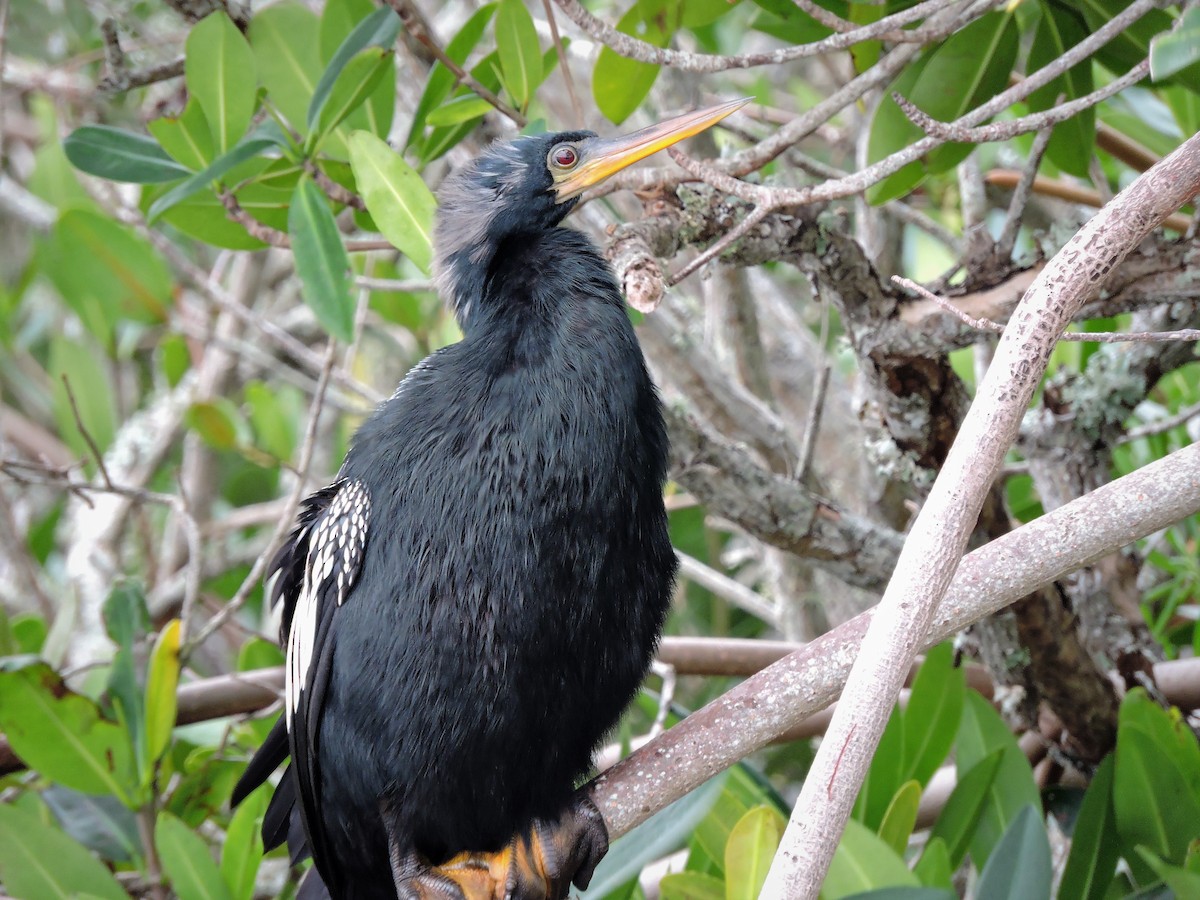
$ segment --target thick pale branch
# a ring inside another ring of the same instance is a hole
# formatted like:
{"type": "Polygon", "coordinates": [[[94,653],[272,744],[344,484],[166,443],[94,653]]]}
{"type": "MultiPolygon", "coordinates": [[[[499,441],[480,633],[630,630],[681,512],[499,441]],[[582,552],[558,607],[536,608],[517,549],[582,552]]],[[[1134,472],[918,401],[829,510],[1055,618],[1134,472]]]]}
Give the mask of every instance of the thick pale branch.
{"type": "MultiPolygon", "coordinates": [[[[763,746],[838,698],[874,613],[869,610],[808,644],[729,691],[614,767],[594,782],[593,795],[613,835],[622,834],[674,800],[763,746]]],[[[1070,503],[963,557],[929,632],[917,646],[930,647],[988,615],[1139,538],[1200,511],[1200,445],[1191,445],[1070,503]]],[[[1180,685],[1172,681],[1181,707],[1200,703],[1196,685],[1180,685]]]]}
{"type": "Polygon", "coordinates": [[[1114,267],[1161,220],[1200,191],[1200,136],[1196,136],[1138,179],[1076,234],[1046,267],[1015,312],[939,476],[911,530],[892,579],[863,642],[862,653],[848,681],[845,696],[807,778],[765,885],[763,897],[816,897],[853,802],[906,671],[926,635],[939,602],[946,591],[983,503],[1057,340],[1079,307],[1096,293],[1114,267]]]}

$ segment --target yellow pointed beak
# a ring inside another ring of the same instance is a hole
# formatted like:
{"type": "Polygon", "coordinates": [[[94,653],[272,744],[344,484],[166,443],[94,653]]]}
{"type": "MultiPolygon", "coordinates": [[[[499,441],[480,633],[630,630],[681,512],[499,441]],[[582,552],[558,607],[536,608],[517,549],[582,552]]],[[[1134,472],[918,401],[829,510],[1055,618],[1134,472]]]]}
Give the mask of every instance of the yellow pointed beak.
{"type": "Polygon", "coordinates": [[[560,202],[579,196],[584,190],[601,182],[617,172],[657,152],[710,127],[750,102],[751,98],[743,98],[693,112],[687,113],[623,136],[609,139],[588,138],[576,145],[580,160],[571,171],[556,178],[553,188],[560,202]]]}

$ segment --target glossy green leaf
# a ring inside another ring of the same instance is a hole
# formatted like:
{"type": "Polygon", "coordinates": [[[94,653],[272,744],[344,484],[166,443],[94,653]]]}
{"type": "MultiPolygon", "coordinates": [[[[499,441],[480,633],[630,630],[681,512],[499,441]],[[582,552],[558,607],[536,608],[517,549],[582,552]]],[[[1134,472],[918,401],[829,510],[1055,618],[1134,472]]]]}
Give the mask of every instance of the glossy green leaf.
{"type": "Polygon", "coordinates": [[[958,781],[931,832],[931,840],[940,839],[946,847],[952,869],[957,869],[968,851],[1005,756],[1004,749],[997,749],[979,761],[964,773],[959,774],[958,781]]]}
{"type": "Polygon", "coordinates": [[[523,0],[500,0],[495,22],[495,34],[501,69],[502,81],[509,94],[519,108],[525,109],[542,79],[542,55],[534,22],[523,0]]]}
{"type": "Polygon", "coordinates": [[[1179,127],[1180,132],[1184,134],[1193,134],[1200,131],[1200,95],[1193,91],[1179,86],[1164,87],[1161,93],[1164,100],[1170,108],[1179,127]]]}
{"type": "MultiPolygon", "coordinates": [[[[258,73],[271,101],[297,132],[307,134],[307,111],[323,69],[318,53],[318,16],[302,4],[290,0],[269,6],[256,12],[248,29],[249,42],[255,56],[258,73]]],[[[333,3],[329,7],[338,7],[343,4],[333,3]]]]}
{"type": "Polygon", "coordinates": [[[46,777],[76,790],[91,794],[110,794],[126,802],[133,779],[133,763],[129,737],[116,723],[102,719],[99,710],[91,700],[69,690],[58,675],[45,663],[38,663],[11,671],[0,671],[0,728],[19,757],[46,777]]]}
{"type": "Polygon", "coordinates": [[[153,222],[178,203],[209,187],[238,166],[269,149],[286,145],[286,140],[275,123],[268,120],[256,128],[231,150],[218,158],[208,167],[192,176],[159,197],[151,205],[147,213],[147,221],[153,222]]]}
{"type": "Polygon", "coordinates": [[[663,877],[659,887],[661,900],[725,900],[725,884],[719,879],[701,872],[676,872],[663,877]]]}
{"type": "Polygon", "coordinates": [[[726,856],[725,849],[736,825],[752,810],[764,805],[771,805],[782,817],[787,807],[771,786],[769,781],[748,765],[741,764],[728,771],[721,792],[707,813],[693,829],[689,841],[688,869],[724,877],[726,856]]]}
{"type": "Polygon", "coordinates": [[[182,335],[174,334],[168,334],[161,340],[157,349],[159,369],[170,387],[176,387],[191,367],[191,354],[187,341],[182,335]]]}
{"type": "Polygon", "coordinates": [[[355,306],[351,291],[350,263],[332,212],[325,197],[307,176],[299,180],[289,211],[288,227],[297,271],[301,281],[304,298],[324,328],[337,339],[348,342],[353,338],[355,306]]]}
{"type": "Polygon", "coordinates": [[[1136,851],[1141,860],[1160,878],[1168,889],[1172,892],[1173,898],[1195,898],[1200,897],[1200,873],[1180,866],[1172,866],[1144,848],[1138,847],[1136,851]]]}
{"type": "Polygon", "coordinates": [[[68,835],[43,822],[35,815],[9,805],[0,805],[0,844],[4,849],[0,854],[0,879],[8,896],[33,900],[73,900],[83,894],[110,900],[128,900],[128,896],[105,866],[68,835]]]}
{"type": "Polygon", "coordinates": [[[903,713],[903,747],[904,765],[901,774],[901,780],[914,779],[923,788],[946,759],[954,742],[961,718],[966,692],[965,677],[961,669],[954,667],[954,648],[947,642],[930,649],[914,680],[908,704],[903,713]]]}
{"type": "Polygon", "coordinates": [[[255,433],[257,445],[280,460],[290,459],[295,446],[295,434],[291,422],[282,405],[276,390],[260,381],[249,381],[244,390],[244,399],[249,409],[250,421],[255,433]]]}
{"type": "MultiPolygon", "coordinates": [[[[620,56],[607,47],[602,47],[593,71],[593,96],[600,111],[614,124],[620,124],[634,112],[647,96],[657,77],[660,67],[655,64],[645,63],[620,56]]],[[[634,36],[657,47],[666,47],[672,35],[664,26],[665,17],[645,17],[640,3],[636,3],[618,22],[617,30],[634,36]]]]}
{"type": "Polygon", "coordinates": [[[1162,710],[1139,689],[1130,692],[1123,701],[1120,709],[1113,791],[1113,802],[1118,833],[1127,846],[1142,845],[1170,863],[1179,864],[1185,859],[1189,842],[1200,834],[1200,801],[1195,783],[1200,777],[1200,753],[1194,737],[1177,716],[1162,710]]]}
{"type": "Polygon", "coordinates": [[[380,9],[363,19],[346,38],[334,54],[318,82],[309,105],[306,119],[308,130],[312,133],[321,119],[322,112],[341,73],[351,60],[368,47],[390,49],[398,34],[401,26],[400,18],[390,9],[385,7],[380,9]]]}
{"type": "MultiPolygon", "coordinates": [[[[432,67],[422,95],[413,114],[412,122],[405,144],[406,148],[418,143],[423,137],[423,129],[429,112],[443,104],[455,87],[457,80],[450,70],[439,62],[432,67]]],[[[445,51],[448,57],[461,66],[479,41],[496,10],[496,3],[490,3],[482,6],[472,14],[446,46],[445,51]]]]}
{"type": "Polygon", "coordinates": [[[772,806],[764,805],[751,810],[742,817],[733,829],[725,848],[725,900],[757,900],[788,821],[772,806]]]}
{"type": "Polygon", "coordinates": [[[185,78],[189,95],[196,98],[207,119],[217,153],[225,153],[234,147],[246,132],[254,112],[256,101],[257,79],[254,56],[245,38],[225,12],[218,9],[190,29],[185,45],[185,78]]]}
{"type": "Polygon", "coordinates": [[[322,63],[328,63],[346,39],[363,20],[377,11],[378,5],[371,0],[341,0],[337,3],[326,4],[321,12],[319,32],[319,57],[322,63]]]}
{"type": "Polygon", "coordinates": [[[1085,795],[1077,818],[1070,849],[1059,888],[1058,900],[1104,900],[1120,854],[1112,796],[1115,766],[1115,757],[1110,754],[1098,768],[1085,795]]]}
{"type": "MultiPolygon", "coordinates": [[[[1090,108],[1055,126],[1046,152],[1049,159],[1064,171],[1082,178],[1087,178],[1095,142],[1095,110],[1090,108]]],[[[1052,63],[1088,35],[1080,19],[1056,6],[1048,4],[1043,7],[1043,13],[1031,48],[1027,69],[1032,72],[1052,63]]],[[[1032,94],[1027,101],[1032,111],[1042,111],[1055,106],[1061,94],[1065,102],[1085,96],[1093,90],[1092,60],[1088,59],[1077,65],[1032,94]]]]}
{"type": "Polygon", "coordinates": [[[981,874],[976,893],[977,900],[1050,900],[1053,875],[1050,848],[1045,827],[1038,807],[1026,806],[1019,811],[994,849],[981,874]]]}
{"type": "Polygon", "coordinates": [[[383,141],[368,132],[359,131],[350,136],[351,164],[359,190],[371,215],[384,237],[404,253],[424,272],[430,271],[432,259],[432,231],[436,200],[417,173],[383,141]]]}
{"type": "MultiPolygon", "coordinates": [[[[1095,59],[1116,74],[1124,74],[1149,56],[1154,39],[1159,35],[1167,33],[1174,23],[1174,16],[1161,9],[1151,9],[1097,50],[1095,59]]],[[[1095,31],[1128,6],[1129,0],[1056,0],[1058,5],[1080,12],[1090,31],[1095,31]]],[[[1200,65],[1192,63],[1166,77],[1196,92],[1200,83],[1200,65]]]]}
{"type": "Polygon", "coordinates": [[[202,170],[214,160],[215,152],[211,132],[205,115],[197,99],[191,96],[179,117],[163,117],[147,122],[147,128],[166,152],[190,172],[202,170]]]}
{"type": "Polygon", "coordinates": [[[921,785],[913,779],[900,787],[886,811],[878,831],[879,836],[901,856],[906,852],[909,839],[915,826],[921,793],[921,785]]]}
{"type": "Polygon", "coordinates": [[[157,638],[150,658],[147,677],[145,706],[146,712],[146,725],[147,769],[165,753],[175,726],[177,706],[177,694],[180,672],[180,621],[174,618],[162,628],[157,638]]]}
{"type": "MultiPolygon", "coordinates": [[[[427,134],[420,147],[421,162],[426,163],[441,156],[469,135],[478,120],[471,120],[458,125],[434,128],[427,134]]],[[[500,87],[498,54],[494,50],[477,63],[471,70],[471,75],[485,87],[494,92],[500,91],[500,87]]],[[[455,98],[473,93],[461,85],[454,93],[455,98]]]]}
{"type": "MultiPolygon", "coordinates": [[[[887,90],[876,111],[868,144],[868,162],[874,163],[920,139],[924,133],[910,122],[892,98],[893,93],[900,93],[935,120],[950,122],[985,102],[1006,86],[1018,50],[1018,32],[1012,16],[1002,12],[992,12],[974,21],[908,67],[887,90]]],[[[972,145],[951,143],[941,145],[930,152],[924,162],[912,162],[867,190],[868,201],[875,204],[899,197],[913,188],[930,172],[947,171],[967,156],[972,145]]]]}
{"type": "Polygon", "coordinates": [[[329,133],[364,103],[384,78],[393,72],[392,52],[378,47],[368,47],[351,58],[343,68],[330,90],[329,96],[321,111],[319,125],[313,135],[323,135],[329,133]]]}
{"type": "Polygon", "coordinates": [[[956,745],[956,762],[960,776],[993,752],[1001,750],[1003,754],[1001,764],[992,783],[970,846],[971,857],[977,868],[982,868],[991,852],[1023,806],[1031,805],[1041,810],[1040,797],[1028,762],[1007,726],[990,703],[976,692],[968,691],[956,745]]]}
{"type": "Polygon", "coordinates": [[[168,812],[160,811],[155,828],[155,843],[159,853],[164,871],[179,900],[233,900],[205,841],[183,822],[168,812]]]}
{"type": "Polygon", "coordinates": [[[174,181],[191,173],[169,156],[154,140],[149,137],[109,126],[90,125],[78,128],[63,141],[63,149],[69,161],[77,168],[89,174],[115,181],[133,183],[154,183],[174,181]]]}
{"type": "Polygon", "coordinates": [[[903,712],[897,705],[893,709],[872,759],[867,778],[859,792],[854,809],[854,817],[873,831],[877,831],[893,798],[900,787],[907,779],[904,774],[905,761],[903,712]]]}
{"type": "Polygon", "coordinates": [[[455,125],[479,118],[492,110],[492,105],[487,101],[473,94],[467,94],[451,100],[445,104],[430,111],[426,119],[427,124],[434,127],[442,127],[455,125]]]}
{"type": "Polygon", "coordinates": [[[877,835],[861,823],[850,819],[834,856],[821,891],[822,900],[837,900],[877,888],[899,886],[920,887],[917,877],[910,871],[901,857],[877,835]]]}
{"type": "Polygon", "coordinates": [[[931,837],[927,841],[924,849],[913,870],[924,886],[949,889],[953,887],[953,873],[948,849],[945,840],[940,837],[931,837]]]}
{"type": "Polygon", "coordinates": [[[252,900],[255,892],[255,879],[263,857],[264,846],[260,828],[268,804],[269,788],[261,787],[244,799],[232,815],[221,850],[220,872],[233,900],[252,900]]]}
{"type": "Polygon", "coordinates": [[[580,900],[596,900],[635,878],[645,865],[685,844],[688,836],[699,821],[703,819],[721,793],[726,776],[719,775],[658,812],[626,834],[614,841],[608,853],[601,861],[587,890],[579,893],[580,900]]]}
{"type": "Polygon", "coordinates": [[[1150,43],[1150,75],[1157,82],[1200,61],[1200,7],[1191,6],[1184,14],[1180,24],[1176,25],[1174,30],[1159,32],[1150,43]]]}
{"type": "Polygon", "coordinates": [[[71,837],[106,860],[117,862],[131,861],[142,854],[135,815],[114,797],[106,795],[89,795],[55,783],[39,794],[62,828],[71,837]]]}
{"type": "MultiPolygon", "coordinates": [[[[935,50],[914,86],[910,100],[936,119],[949,123],[990,99],[1006,87],[1016,58],[1019,36],[1014,17],[1001,11],[987,14],[954,34],[935,50]]],[[[948,171],[969,154],[971,144],[945,144],[929,152],[926,164],[930,172],[948,171]]]]}

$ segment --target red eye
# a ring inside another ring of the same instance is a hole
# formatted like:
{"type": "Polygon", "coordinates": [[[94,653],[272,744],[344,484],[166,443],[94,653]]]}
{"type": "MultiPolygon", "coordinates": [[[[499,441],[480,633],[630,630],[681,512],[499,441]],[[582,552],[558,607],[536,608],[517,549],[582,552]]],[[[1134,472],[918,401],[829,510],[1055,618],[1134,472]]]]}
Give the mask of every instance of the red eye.
{"type": "Polygon", "coordinates": [[[554,165],[561,168],[569,168],[575,165],[578,160],[577,152],[573,148],[568,145],[561,145],[552,149],[550,156],[554,165]]]}

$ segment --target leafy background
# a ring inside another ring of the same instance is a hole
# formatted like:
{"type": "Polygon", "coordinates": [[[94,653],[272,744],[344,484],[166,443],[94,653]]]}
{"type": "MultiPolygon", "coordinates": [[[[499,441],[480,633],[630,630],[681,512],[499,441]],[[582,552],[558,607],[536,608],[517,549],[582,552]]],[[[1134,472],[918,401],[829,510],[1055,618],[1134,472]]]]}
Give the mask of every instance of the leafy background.
{"type": "MultiPolygon", "coordinates": [[[[4,608],[0,617],[0,727],[6,740],[0,812],[0,880],[11,897],[248,898],[292,893],[299,875],[280,852],[262,855],[263,790],[231,812],[228,793],[276,712],[269,689],[229,710],[200,701],[246,683],[221,677],[280,665],[260,584],[263,555],[289,523],[299,489],[325,483],[361,418],[419,358],[459,336],[429,284],[434,188],[445,172],[495,136],[578,124],[612,133],[707,96],[753,95],[761,110],[752,129],[734,124],[706,145],[710,156],[749,143],[887,57],[895,41],[865,40],[827,60],[692,77],[597,46],[546,7],[517,0],[429,5],[409,20],[366,0],[311,5],[289,0],[226,10],[132,2],[100,6],[68,1],[5,5],[4,265],[0,301],[4,608]],[[138,82],[157,66],[169,77],[138,82]]],[[[826,898],[1200,896],[1200,752],[1190,719],[1152,690],[1130,689],[1120,704],[1113,751],[1087,766],[1032,730],[1017,738],[1003,685],[944,645],[930,652],[889,725],[821,894],[826,898]]],[[[868,104],[844,108],[803,152],[762,166],[764,184],[886,159],[923,136],[891,95],[894,90],[939,121],[959,118],[1092,34],[1129,5],[1115,0],[1070,4],[1048,0],[995,7],[923,45],[868,104]]],[[[740,898],[757,896],[813,749],[806,738],[765,750],[672,805],[615,843],[586,897],[740,898]]],[[[1133,178],[1127,145],[1161,156],[1200,127],[1196,71],[1200,24],[1196,9],[1154,9],[1001,118],[1046,110],[1109,83],[1148,60],[1153,77],[1056,125],[1044,142],[1043,177],[1105,195],[1133,178]]],[[[822,593],[770,548],[671,486],[672,540],[707,577],[687,577],[669,627],[670,636],[808,639],[871,601],[860,591],[822,593]]],[[[990,144],[950,143],[867,184],[853,210],[827,209],[832,219],[852,217],[864,244],[883,210],[906,209],[873,262],[922,280],[962,267],[972,227],[997,228],[1002,202],[971,211],[970,174],[1038,164],[1029,134],[990,144]]],[[[814,10],[780,0],[644,0],[594,6],[594,14],[649,45],[718,54],[803,45],[830,36],[826,13],[862,26],[912,5],[824,2],[814,10]]],[[[1197,522],[1188,520],[1137,551],[1145,566],[1137,612],[1159,658],[1189,660],[1197,649],[1197,522]]],[[[1179,364],[1132,404],[1134,437],[1114,446],[1105,477],[1123,474],[1188,442],[1199,392],[1196,367],[1179,364]]],[[[609,749],[617,755],[721,692],[728,677],[674,677],[668,669],[640,695],[609,749]]],[[[809,302],[796,315],[817,355],[826,352],[846,409],[856,364],[840,322],[809,302]]],[[[1060,243],[1052,205],[1030,211],[1015,250],[1018,260],[1060,243]]],[[[720,366],[724,352],[702,305],[728,272],[678,286],[720,366]]],[[[1030,477],[1015,464],[1004,497],[1014,518],[1028,521],[1043,505],[1030,477]]],[[[583,227],[642,215],[635,203],[616,195],[590,203],[583,227]]],[[[1094,345],[1061,345],[1050,380],[1087,372],[1094,345]]],[[[861,435],[832,433],[821,460],[845,453],[862,466],[861,435]]],[[[804,279],[769,261],[761,273],[783,291],[801,293],[804,279]]],[[[947,357],[969,386],[976,352],[966,347],[947,357]]],[[[1084,324],[1094,330],[1128,327],[1125,311],[1084,324]]],[[[835,485],[855,477],[829,463],[821,473],[835,485]]],[[[785,406],[777,413],[797,432],[804,421],[785,406]]]]}

